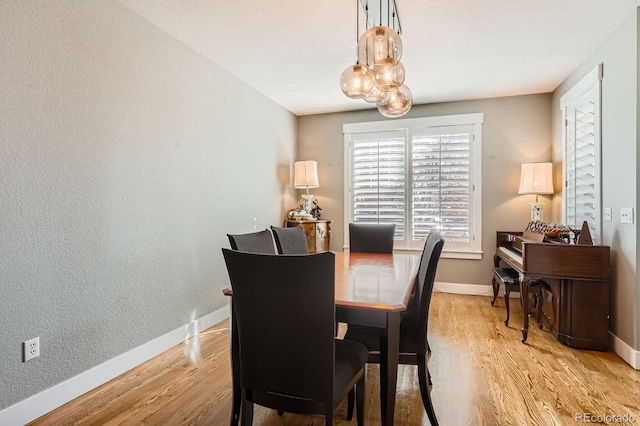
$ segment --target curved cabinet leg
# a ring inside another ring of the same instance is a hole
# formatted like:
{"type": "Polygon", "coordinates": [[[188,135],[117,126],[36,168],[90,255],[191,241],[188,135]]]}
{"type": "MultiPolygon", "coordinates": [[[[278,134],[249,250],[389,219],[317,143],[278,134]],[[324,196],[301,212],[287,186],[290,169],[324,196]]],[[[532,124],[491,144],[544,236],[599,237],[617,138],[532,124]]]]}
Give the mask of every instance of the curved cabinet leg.
{"type": "Polygon", "coordinates": [[[529,299],[528,295],[530,286],[533,280],[530,278],[522,278],[520,284],[521,288],[520,289],[521,305],[522,303],[524,320],[522,331],[522,343],[525,343],[528,337],[529,321],[529,299]]]}
{"type": "Polygon", "coordinates": [[[542,283],[541,283],[537,285],[537,286],[535,294],[536,298],[536,320],[538,324],[538,328],[541,330],[543,329],[542,316],[542,309],[544,301],[542,289],[542,283]]]}
{"type": "Polygon", "coordinates": [[[510,316],[510,308],[509,299],[510,291],[507,284],[506,286],[505,284],[505,292],[504,294],[505,304],[507,316],[504,322],[506,327],[507,325],[508,327],[510,316]]]}

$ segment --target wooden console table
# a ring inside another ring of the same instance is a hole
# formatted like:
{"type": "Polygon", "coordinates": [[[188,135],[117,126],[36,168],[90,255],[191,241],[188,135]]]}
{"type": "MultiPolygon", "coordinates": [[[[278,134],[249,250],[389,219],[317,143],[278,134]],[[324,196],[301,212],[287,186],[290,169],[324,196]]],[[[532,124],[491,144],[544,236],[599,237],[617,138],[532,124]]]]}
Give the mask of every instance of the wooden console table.
{"type": "Polygon", "coordinates": [[[286,220],[286,227],[291,227],[300,226],[304,229],[309,253],[314,253],[328,251],[330,250],[331,224],[331,220],[318,219],[316,220],[286,220]]]}

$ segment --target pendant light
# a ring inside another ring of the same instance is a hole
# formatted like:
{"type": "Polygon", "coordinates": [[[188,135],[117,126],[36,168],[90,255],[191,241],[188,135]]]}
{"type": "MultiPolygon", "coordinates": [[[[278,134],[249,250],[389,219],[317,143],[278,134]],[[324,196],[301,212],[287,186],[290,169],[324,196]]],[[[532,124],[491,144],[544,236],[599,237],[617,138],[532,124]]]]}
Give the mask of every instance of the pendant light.
{"type": "MultiPolygon", "coordinates": [[[[413,102],[411,90],[404,84],[406,72],[404,66],[400,61],[403,53],[403,45],[400,35],[400,23],[396,13],[395,0],[386,0],[387,10],[387,26],[382,24],[382,11],[383,1],[380,0],[379,25],[369,28],[360,36],[359,31],[359,4],[360,0],[356,0],[357,14],[356,36],[357,42],[357,62],[344,70],[340,78],[340,87],[344,94],[353,99],[363,99],[368,102],[376,104],[380,113],[387,117],[399,117],[405,114],[411,107],[413,102]],[[397,21],[398,31],[394,28],[397,21]],[[388,22],[391,15],[392,23],[388,22]]],[[[373,21],[369,16],[370,10],[366,4],[367,23],[373,21]]]]}
{"type": "MultiPolygon", "coordinates": [[[[374,89],[374,78],[366,66],[361,65],[357,61],[356,64],[347,67],[340,76],[340,88],[347,97],[354,99],[362,99],[374,89]]],[[[356,12],[357,16],[356,35],[356,41],[358,40],[359,30],[359,9],[358,0],[356,0],[356,12]]]]}
{"type": "Polygon", "coordinates": [[[406,85],[401,85],[397,90],[387,93],[381,101],[377,102],[377,108],[381,114],[387,117],[394,118],[402,116],[408,112],[412,105],[412,94],[410,90],[406,85]]]}
{"type": "Polygon", "coordinates": [[[345,95],[353,99],[362,99],[374,89],[374,79],[372,74],[368,71],[367,67],[359,64],[355,64],[348,67],[344,70],[340,78],[340,85],[341,89],[345,95]]]}
{"type": "Polygon", "coordinates": [[[387,92],[394,91],[403,84],[405,77],[405,69],[402,63],[398,62],[396,65],[386,69],[385,71],[376,73],[374,72],[373,76],[375,85],[379,90],[383,92],[387,92]]]}
{"type": "Polygon", "coordinates": [[[360,38],[358,42],[358,59],[359,63],[364,64],[372,70],[374,74],[385,73],[389,71],[392,67],[398,64],[402,54],[402,42],[397,32],[391,28],[380,25],[368,29],[360,38]]]}

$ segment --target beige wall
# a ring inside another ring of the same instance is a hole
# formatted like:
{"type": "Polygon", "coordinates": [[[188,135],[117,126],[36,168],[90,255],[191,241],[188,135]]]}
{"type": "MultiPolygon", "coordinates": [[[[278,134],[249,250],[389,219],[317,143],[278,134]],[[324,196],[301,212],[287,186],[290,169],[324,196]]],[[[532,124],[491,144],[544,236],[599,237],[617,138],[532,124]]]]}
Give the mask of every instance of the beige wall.
{"type": "MultiPolygon", "coordinates": [[[[602,199],[604,207],[611,207],[613,211],[613,221],[603,223],[603,244],[611,246],[612,277],[611,282],[611,315],[610,330],[632,348],[639,349],[640,311],[637,270],[638,224],[620,224],[620,207],[631,207],[638,212],[638,144],[638,16],[635,12],[573,72],[553,93],[553,162],[558,166],[562,163],[562,139],[560,99],[570,88],[599,63],[603,63],[602,98],[602,199]]],[[[561,199],[557,196],[554,202],[555,211],[560,218],[561,199]]],[[[562,182],[559,166],[555,181],[562,182]]]]}
{"type": "MultiPolygon", "coordinates": [[[[530,219],[530,211],[528,203],[533,201],[533,196],[517,195],[521,162],[551,161],[550,143],[551,125],[551,94],[531,95],[414,106],[404,118],[409,118],[480,112],[484,113],[482,144],[482,199],[483,211],[482,226],[483,234],[482,249],[484,253],[481,260],[441,259],[437,279],[441,282],[452,283],[490,285],[490,270],[495,250],[495,231],[500,230],[523,230],[530,219]]],[[[344,123],[379,121],[385,119],[375,110],[298,117],[298,160],[313,159],[318,161],[320,188],[314,190],[324,218],[333,220],[332,231],[332,250],[342,249],[343,241],[344,150],[342,127],[344,123]]]]}
{"type": "Polygon", "coordinates": [[[58,0],[54,1],[3,1],[0,16],[0,221],[0,410],[193,321],[229,304],[221,291],[229,284],[220,249],[227,245],[226,232],[245,232],[277,224],[294,201],[287,173],[295,156],[296,117],[115,1],[58,0]],[[41,357],[22,364],[21,341],[40,336],[41,357]]]}

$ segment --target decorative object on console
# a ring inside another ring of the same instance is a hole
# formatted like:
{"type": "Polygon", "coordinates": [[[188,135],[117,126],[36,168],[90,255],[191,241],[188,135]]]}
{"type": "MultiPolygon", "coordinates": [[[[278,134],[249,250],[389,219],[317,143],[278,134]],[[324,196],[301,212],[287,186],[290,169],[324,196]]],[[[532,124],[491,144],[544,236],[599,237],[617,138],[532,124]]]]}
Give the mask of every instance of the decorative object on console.
{"type": "Polygon", "coordinates": [[[319,188],[319,182],[317,168],[317,162],[308,160],[306,161],[296,161],[294,167],[294,188],[299,189],[306,189],[306,194],[301,195],[304,201],[302,210],[295,214],[295,216],[304,219],[312,219],[313,217],[311,212],[313,208],[312,202],[313,198],[313,194],[309,194],[309,188],[319,188]]]}
{"type": "Polygon", "coordinates": [[[531,209],[531,221],[543,221],[543,216],[542,211],[545,204],[538,201],[539,194],[553,194],[552,169],[552,163],[522,163],[520,185],[518,194],[536,194],[535,203],[530,203],[531,209]]]}
{"type": "Polygon", "coordinates": [[[548,228],[547,224],[541,221],[532,219],[532,221],[528,223],[526,229],[525,227],[525,231],[527,231],[538,234],[545,234],[548,228]]]}
{"type": "MultiPolygon", "coordinates": [[[[577,236],[576,240],[576,244],[583,245],[594,245],[593,240],[590,233],[589,226],[587,221],[584,221],[582,227],[577,236]]],[[[575,230],[574,233],[576,232],[575,230]]]]}
{"type": "Polygon", "coordinates": [[[365,8],[367,26],[379,21],[379,25],[368,28],[360,37],[359,28],[360,19],[359,14],[361,0],[356,0],[357,10],[356,19],[357,61],[355,65],[351,65],[344,70],[340,78],[340,87],[344,94],[353,99],[363,99],[368,102],[375,103],[380,113],[387,117],[400,117],[407,113],[411,107],[413,102],[411,90],[404,84],[405,76],[405,69],[400,60],[402,53],[401,27],[394,0],[383,0],[379,2],[367,2],[365,8]],[[382,25],[385,20],[387,25],[382,25]]]}
{"type": "Polygon", "coordinates": [[[313,207],[311,211],[312,216],[316,219],[318,219],[322,216],[321,215],[320,211],[322,210],[318,204],[317,199],[315,200],[313,200],[313,207]]]}
{"type": "Polygon", "coordinates": [[[557,225],[553,223],[550,223],[546,229],[545,233],[545,237],[546,236],[550,238],[558,238],[561,233],[567,233],[571,232],[571,230],[568,226],[562,225],[557,225]]]}

